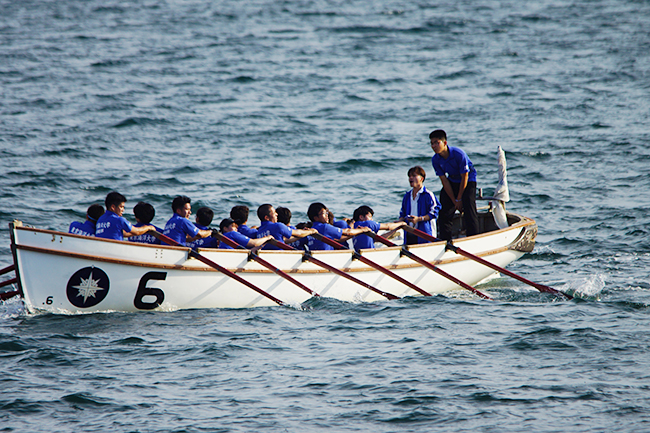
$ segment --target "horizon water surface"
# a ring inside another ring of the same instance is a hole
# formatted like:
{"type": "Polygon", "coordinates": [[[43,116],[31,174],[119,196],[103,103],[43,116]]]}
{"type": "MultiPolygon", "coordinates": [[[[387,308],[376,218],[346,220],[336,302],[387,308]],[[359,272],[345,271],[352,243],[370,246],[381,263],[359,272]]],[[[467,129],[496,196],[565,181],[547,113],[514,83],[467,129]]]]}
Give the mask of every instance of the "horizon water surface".
{"type": "Polygon", "coordinates": [[[299,308],[28,316],[17,299],[0,304],[0,354],[4,373],[0,381],[0,431],[258,432],[339,431],[405,432],[642,431],[650,430],[650,277],[650,128],[650,2],[645,0],[417,2],[257,1],[227,2],[139,0],[130,1],[0,1],[0,268],[11,263],[8,223],[15,219],[42,228],[64,230],[113,189],[128,196],[127,215],[140,199],[155,205],[155,225],[165,225],[172,197],[183,193],[193,198],[193,208],[211,206],[217,222],[237,203],[254,209],[265,201],[291,208],[294,223],[304,220],[309,203],[323,201],[341,218],[363,203],[372,206],[379,222],[394,220],[408,185],[406,171],[418,163],[428,172],[427,187],[437,193],[441,187],[431,168],[428,132],[439,127],[448,131],[449,143],[465,149],[477,168],[480,188],[488,195],[497,184],[497,145],[506,151],[512,211],[536,219],[539,230],[536,249],[508,267],[535,282],[595,296],[600,300],[560,300],[502,276],[479,286],[496,299],[490,303],[463,293],[369,304],[348,304],[326,299],[311,300],[299,308]]]}

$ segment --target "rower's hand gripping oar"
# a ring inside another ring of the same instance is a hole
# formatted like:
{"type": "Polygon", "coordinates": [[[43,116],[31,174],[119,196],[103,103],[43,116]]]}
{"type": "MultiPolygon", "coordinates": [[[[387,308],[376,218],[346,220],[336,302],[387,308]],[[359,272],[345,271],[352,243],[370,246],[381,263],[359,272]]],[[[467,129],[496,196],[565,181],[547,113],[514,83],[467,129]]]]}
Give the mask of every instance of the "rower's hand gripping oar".
{"type": "MultiPolygon", "coordinates": [[[[499,272],[509,276],[518,280],[535,288],[541,292],[551,293],[557,296],[561,296],[567,299],[573,299],[573,296],[548,286],[541,284],[535,283],[517,274],[490,262],[482,258],[453,245],[452,241],[447,241],[446,249],[463,256],[478,262],[499,272]]],[[[431,242],[439,242],[443,240],[431,236],[424,232],[409,226],[404,226],[403,229],[415,235],[431,242]]]]}
{"type": "MultiPolygon", "coordinates": [[[[375,262],[362,255],[358,252],[354,251],[352,256],[353,258],[362,262],[407,286],[417,292],[425,296],[431,296],[431,294],[418,287],[414,284],[375,262]]],[[[346,247],[331,238],[318,234],[312,236],[338,249],[346,249],[346,247]]],[[[361,235],[367,234],[365,233],[361,235]]]]}
{"type": "MultiPolygon", "coordinates": [[[[491,297],[457,278],[451,275],[408,250],[406,245],[404,245],[401,250],[401,254],[406,256],[427,268],[446,278],[465,289],[474,293],[484,299],[492,299],[491,297]]],[[[383,243],[388,246],[397,246],[397,245],[385,238],[372,232],[367,234],[367,235],[372,237],[374,241],[377,241],[383,243]]]]}
{"type": "MultiPolygon", "coordinates": [[[[352,276],[312,256],[311,251],[303,252],[303,261],[309,261],[340,276],[356,283],[368,289],[385,297],[390,300],[400,299],[399,297],[383,291],[352,276]]],[[[269,242],[278,247],[287,250],[294,250],[296,249],[282,242],[280,242],[272,238],[269,242]]]]}
{"type": "MultiPolygon", "coordinates": [[[[286,305],[284,302],[276,298],[267,292],[263,290],[236,274],[207,258],[202,255],[193,249],[189,249],[189,255],[198,260],[217,270],[223,274],[231,278],[252,289],[261,295],[282,306],[286,305]]],[[[184,246],[165,235],[152,230],[148,232],[161,241],[174,246],[184,246]]]]}
{"type": "MultiPolygon", "coordinates": [[[[295,279],[286,273],[257,255],[257,251],[265,244],[263,244],[250,250],[249,255],[249,260],[253,260],[259,263],[263,266],[272,271],[281,277],[289,281],[311,295],[316,297],[320,297],[320,295],[295,279]]],[[[235,249],[246,249],[234,241],[215,230],[212,236],[235,249]]]]}

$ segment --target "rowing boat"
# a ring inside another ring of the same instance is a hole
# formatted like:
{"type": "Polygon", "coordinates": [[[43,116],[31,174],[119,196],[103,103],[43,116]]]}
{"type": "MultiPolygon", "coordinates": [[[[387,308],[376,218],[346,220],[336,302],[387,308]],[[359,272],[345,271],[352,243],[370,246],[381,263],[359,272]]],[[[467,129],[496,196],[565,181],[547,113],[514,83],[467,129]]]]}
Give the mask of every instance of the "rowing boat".
{"type": "MultiPolygon", "coordinates": [[[[359,260],[351,250],[312,251],[311,256],[363,282],[365,286],[306,260],[304,251],[258,251],[258,256],[312,291],[310,293],[251,258],[250,251],[210,249],[193,251],[185,247],[141,244],[103,239],[29,227],[18,221],[10,223],[11,245],[14,260],[17,290],[30,313],[45,312],[67,314],[116,311],[125,312],[206,308],[246,308],[278,305],[275,299],[286,305],[299,306],[313,296],[327,297],[349,302],[371,302],[385,300],[387,293],[395,297],[422,296],[419,292],[359,260]],[[196,258],[197,254],[233,273],[251,285],[246,285],[196,258]],[[259,288],[260,292],[252,290],[251,286],[259,288]]],[[[507,265],[533,249],[537,230],[535,220],[512,213],[507,213],[508,227],[498,228],[491,213],[480,212],[481,234],[454,240],[454,245],[502,267],[507,265]]],[[[361,255],[432,295],[462,290],[459,285],[405,256],[401,246],[361,250],[361,255]]],[[[474,285],[494,274],[494,270],[449,250],[443,241],[409,246],[408,250],[465,283],[474,285]]]]}

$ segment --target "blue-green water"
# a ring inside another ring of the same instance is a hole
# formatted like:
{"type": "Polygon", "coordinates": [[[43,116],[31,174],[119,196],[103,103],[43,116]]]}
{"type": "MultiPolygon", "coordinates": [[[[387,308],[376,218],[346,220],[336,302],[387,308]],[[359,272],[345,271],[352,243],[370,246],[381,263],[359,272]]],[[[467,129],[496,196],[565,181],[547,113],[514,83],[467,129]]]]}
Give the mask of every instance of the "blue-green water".
{"type": "Polygon", "coordinates": [[[391,221],[397,214],[409,167],[419,163],[429,172],[428,188],[440,190],[430,165],[429,131],[447,129],[450,143],[466,149],[479,171],[479,184],[488,194],[497,183],[496,146],[501,145],[507,153],[512,211],[535,218],[540,228],[536,250],[509,268],[536,282],[599,296],[601,301],[561,301],[504,277],[480,287],[496,299],[493,303],[462,295],[369,304],[347,304],[329,300],[310,301],[303,309],[206,310],[159,313],[27,317],[17,300],[0,306],[0,431],[131,431],[136,432],[289,431],[639,431],[650,431],[650,280],[650,74],[649,1],[532,2],[262,1],[223,2],[136,0],[129,2],[0,1],[0,266],[11,264],[7,224],[14,218],[42,228],[62,230],[113,189],[128,196],[127,210],[143,199],[158,209],[154,224],[163,225],[170,213],[169,203],[177,193],[192,196],[194,208],[208,204],[223,219],[234,204],[288,206],[300,222],[310,202],[323,201],[341,218],[363,203],[373,206],[376,220],[391,221]]]}

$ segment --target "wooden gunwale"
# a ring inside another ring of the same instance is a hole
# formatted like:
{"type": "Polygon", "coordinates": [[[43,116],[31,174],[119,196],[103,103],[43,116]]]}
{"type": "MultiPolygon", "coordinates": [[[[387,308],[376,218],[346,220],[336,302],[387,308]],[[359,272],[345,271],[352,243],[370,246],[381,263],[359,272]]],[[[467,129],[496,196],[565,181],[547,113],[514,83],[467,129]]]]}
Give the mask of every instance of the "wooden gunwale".
{"type": "MultiPolygon", "coordinates": [[[[16,245],[17,249],[51,255],[55,255],[80,259],[97,261],[101,262],[150,268],[212,272],[220,272],[212,267],[199,267],[179,265],[169,265],[131,260],[117,259],[99,256],[47,249],[43,248],[20,245],[16,245]]],[[[303,274],[314,274],[329,273],[329,271],[322,269],[306,270],[300,269],[281,270],[286,273],[303,274]]],[[[240,268],[225,268],[232,272],[247,273],[267,273],[272,274],[272,271],[265,269],[250,269],[238,267],[240,268]]],[[[436,266],[470,260],[461,256],[455,258],[428,262],[436,266]]],[[[410,264],[393,265],[383,266],[391,270],[399,269],[418,268],[423,266],[416,263],[408,263],[410,264]]],[[[508,251],[510,247],[506,246],[500,248],[486,251],[474,255],[481,256],[489,256],[503,252],[508,251]]],[[[345,272],[376,272],[376,270],[370,267],[357,267],[353,268],[340,268],[345,272]]],[[[188,260],[196,260],[189,257],[188,260]]]]}

